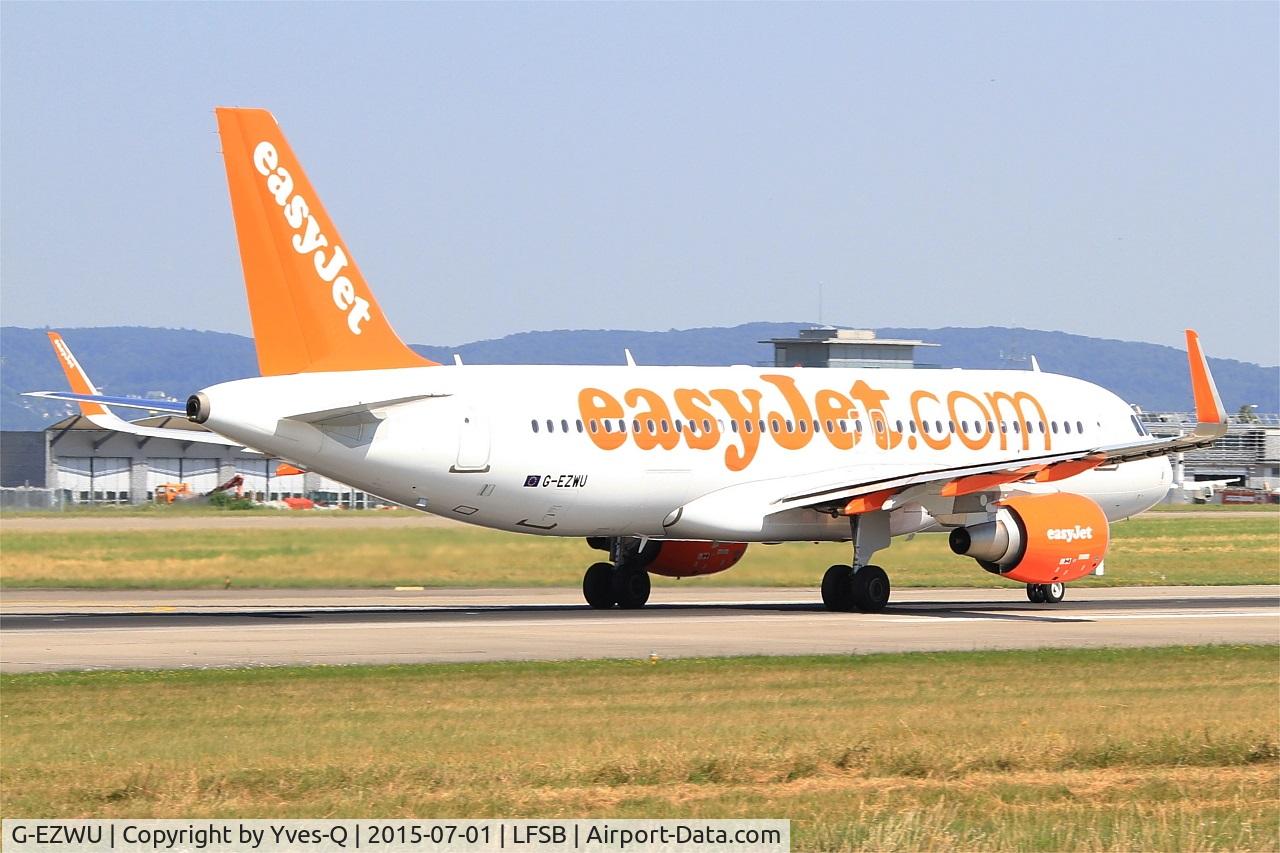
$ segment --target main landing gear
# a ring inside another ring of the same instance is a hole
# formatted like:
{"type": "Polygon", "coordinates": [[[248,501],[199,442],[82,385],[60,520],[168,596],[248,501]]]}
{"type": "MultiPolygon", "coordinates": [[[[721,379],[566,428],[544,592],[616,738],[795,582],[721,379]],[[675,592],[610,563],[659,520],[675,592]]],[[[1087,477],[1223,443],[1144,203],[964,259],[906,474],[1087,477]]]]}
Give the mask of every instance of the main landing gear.
{"type": "Polygon", "coordinates": [[[589,606],[595,609],[610,609],[616,605],[621,609],[637,609],[643,607],[649,598],[651,586],[648,572],[643,567],[639,540],[616,538],[610,538],[606,541],[590,543],[594,546],[609,551],[613,562],[598,562],[588,568],[583,577],[583,594],[589,606]]]}
{"type": "Polygon", "coordinates": [[[1055,604],[1061,602],[1065,596],[1065,585],[1060,582],[1045,584],[1026,584],[1026,590],[1029,601],[1033,603],[1046,603],[1055,604]]]}
{"type": "Polygon", "coordinates": [[[868,564],[873,553],[889,546],[889,512],[879,510],[873,512],[851,516],[850,520],[854,553],[854,565],[832,565],[824,574],[821,589],[823,602],[828,610],[840,612],[878,612],[884,609],[890,599],[891,587],[887,573],[879,566],[868,564]]]}
{"type": "Polygon", "coordinates": [[[822,584],[822,598],[827,609],[840,612],[879,612],[886,606],[890,596],[890,582],[886,573],[880,566],[866,565],[856,569],[847,565],[833,565],[825,573],[822,584]]]}

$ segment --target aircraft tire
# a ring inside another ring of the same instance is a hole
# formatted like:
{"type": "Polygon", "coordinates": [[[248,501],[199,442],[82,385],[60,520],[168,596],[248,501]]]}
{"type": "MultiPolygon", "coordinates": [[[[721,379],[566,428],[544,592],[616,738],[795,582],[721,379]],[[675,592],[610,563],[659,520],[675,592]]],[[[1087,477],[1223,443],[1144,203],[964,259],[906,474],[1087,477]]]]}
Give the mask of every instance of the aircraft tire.
{"type": "Polygon", "coordinates": [[[621,569],[615,570],[612,580],[612,593],[619,607],[623,609],[638,609],[645,605],[649,597],[651,589],[651,583],[648,573],[642,569],[621,569]]]}
{"type": "Polygon", "coordinates": [[[867,564],[852,574],[852,594],[853,602],[858,611],[866,613],[880,612],[884,609],[890,599],[891,587],[887,574],[881,567],[867,564]]]}
{"type": "Polygon", "coordinates": [[[590,607],[597,609],[611,609],[616,603],[613,590],[613,579],[614,569],[611,563],[601,562],[592,565],[586,570],[583,580],[583,595],[590,607]]]}
{"type": "Polygon", "coordinates": [[[1042,585],[1042,598],[1044,602],[1053,604],[1060,603],[1065,596],[1065,585],[1060,582],[1056,582],[1042,585]]]}
{"type": "Polygon", "coordinates": [[[1042,585],[1038,584],[1026,584],[1026,591],[1028,600],[1033,603],[1045,603],[1045,598],[1044,591],[1042,585]]]}
{"type": "Polygon", "coordinates": [[[837,564],[829,567],[823,577],[821,588],[823,602],[827,609],[836,612],[850,612],[855,609],[853,597],[853,571],[851,566],[837,564]]]}

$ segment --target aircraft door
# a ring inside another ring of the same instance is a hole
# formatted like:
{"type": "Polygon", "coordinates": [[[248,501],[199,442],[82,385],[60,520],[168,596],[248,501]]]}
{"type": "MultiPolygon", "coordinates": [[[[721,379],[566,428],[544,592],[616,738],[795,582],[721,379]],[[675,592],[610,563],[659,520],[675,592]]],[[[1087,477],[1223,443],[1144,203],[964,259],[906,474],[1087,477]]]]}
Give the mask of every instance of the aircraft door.
{"type": "Polygon", "coordinates": [[[460,413],[458,449],[455,465],[450,469],[454,472],[487,472],[489,468],[490,446],[490,427],[485,413],[474,407],[468,406],[460,413]]]}

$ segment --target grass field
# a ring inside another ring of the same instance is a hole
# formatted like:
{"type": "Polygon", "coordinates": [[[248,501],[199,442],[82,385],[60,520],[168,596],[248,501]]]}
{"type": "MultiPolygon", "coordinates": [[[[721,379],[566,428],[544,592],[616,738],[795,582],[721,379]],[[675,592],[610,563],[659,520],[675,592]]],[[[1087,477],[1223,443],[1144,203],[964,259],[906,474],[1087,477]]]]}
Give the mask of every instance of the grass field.
{"type": "MultiPolygon", "coordinates": [[[[586,566],[603,556],[580,540],[524,536],[469,528],[420,528],[409,526],[367,530],[346,520],[331,527],[298,529],[161,530],[5,532],[0,543],[0,587],[204,588],[235,587],[379,587],[421,585],[438,587],[577,586],[586,566]]],[[[1189,518],[1168,514],[1147,516],[1114,525],[1106,576],[1082,581],[1083,586],[1274,583],[1280,580],[1280,516],[1189,518]]],[[[743,561],[728,572],[706,578],[681,581],[654,579],[658,584],[816,586],[827,565],[849,561],[848,544],[791,543],[751,547],[743,561]]],[[[1006,583],[981,570],[973,561],[952,555],[942,534],[925,534],[910,541],[900,538],[876,560],[889,570],[895,586],[993,587],[1006,583]]]]}
{"type": "Polygon", "coordinates": [[[1276,647],[1201,647],[1164,649],[925,654],[840,657],[23,675],[2,678],[4,759],[0,772],[0,812],[9,815],[173,817],[783,817],[792,819],[796,849],[1274,850],[1280,827],[1280,707],[1275,700],[1280,663],[1276,647]]]}

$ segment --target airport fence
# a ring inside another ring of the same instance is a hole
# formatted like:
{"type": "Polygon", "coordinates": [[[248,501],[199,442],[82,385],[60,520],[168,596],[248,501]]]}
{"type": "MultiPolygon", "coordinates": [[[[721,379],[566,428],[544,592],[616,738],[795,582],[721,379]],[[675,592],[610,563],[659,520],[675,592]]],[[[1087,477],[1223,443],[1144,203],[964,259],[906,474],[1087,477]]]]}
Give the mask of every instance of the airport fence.
{"type": "Polygon", "coordinates": [[[0,491],[0,508],[7,509],[45,509],[62,510],[67,498],[66,490],[35,487],[2,487],[0,491]]]}

